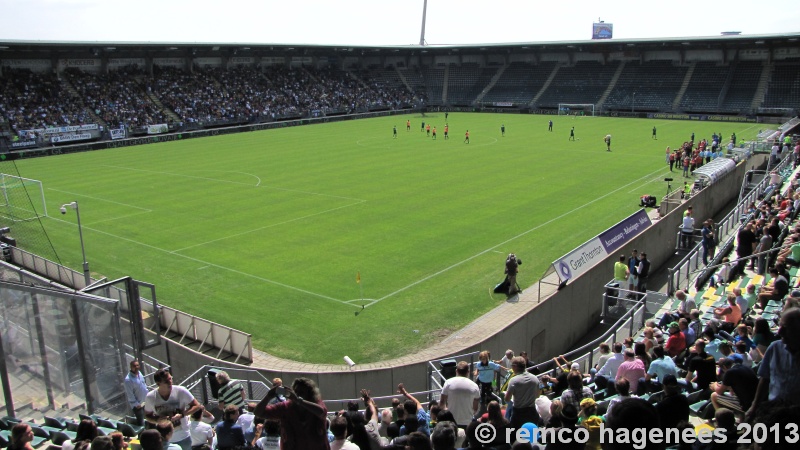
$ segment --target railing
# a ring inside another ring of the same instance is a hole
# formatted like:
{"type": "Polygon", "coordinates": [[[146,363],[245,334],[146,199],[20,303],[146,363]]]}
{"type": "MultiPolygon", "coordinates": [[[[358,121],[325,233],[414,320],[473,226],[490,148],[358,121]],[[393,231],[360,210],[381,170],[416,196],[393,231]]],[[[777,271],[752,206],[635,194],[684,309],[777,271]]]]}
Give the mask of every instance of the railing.
{"type": "MultiPolygon", "coordinates": [[[[716,233],[718,241],[718,250],[714,258],[709,262],[709,266],[717,266],[725,253],[722,249],[732,246],[740,227],[748,216],[748,208],[750,204],[758,202],[758,196],[765,191],[770,179],[765,177],[747,194],[742,198],[732,211],[717,224],[716,233]]],[[[698,277],[705,265],[702,261],[702,241],[693,247],[674,267],[668,269],[668,295],[674,294],[677,290],[690,288],[693,280],[698,277]]],[[[788,163],[789,158],[784,158],[775,170],[784,169],[788,163]]],[[[680,239],[680,231],[678,231],[676,239],[680,239]]]]}
{"type": "MultiPolygon", "coordinates": [[[[621,306],[629,308],[610,328],[599,337],[580,347],[564,354],[565,358],[571,362],[580,364],[582,373],[587,373],[592,366],[598,352],[599,343],[605,342],[610,345],[619,341],[621,336],[628,337],[635,336],[644,325],[645,320],[647,293],[636,293],[642,296],[639,300],[621,302],[617,304],[627,303],[621,306]]],[[[442,373],[441,366],[442,362],[464,360],[468,360],[471,369],[477,359],[478,351],[428,362],[429,382],[429,393],[434,396],[440,392],[446,378],[442,373]]],[[[543,374],[555,370],[555,365],[551,359],[529,367],[528,371],[537,374],[543,374]]]]}
{"type": "MultiPolygon", "coordinates": [[[[159,313],[162,329],[175,334],[181,338],[177,341],[180,345],[188,338],[201,343],[197,351],[202,351],[204,346],[208,351],[216,348],[217,352],[208,352],[211,356],[218,358],[226,351],[235,356],[234,363],[252,363],[253,357],[251,335],[166,306],[159,305],[159,313]]],[[[84,274],[16,247],[11,247],[12,261],[16,264],[32,272],[47,278],[60,285],[79,290],[86,288],[84,274]]],[[[117,300],[122,300],[126,298],[125,291],[114,286],[107,286],[105,290],[105,296],[117,300]]],[[[143,305],[142,310],[148,311],[152,309],[153,302],[145,298],[139,298],[143,305]]]]}

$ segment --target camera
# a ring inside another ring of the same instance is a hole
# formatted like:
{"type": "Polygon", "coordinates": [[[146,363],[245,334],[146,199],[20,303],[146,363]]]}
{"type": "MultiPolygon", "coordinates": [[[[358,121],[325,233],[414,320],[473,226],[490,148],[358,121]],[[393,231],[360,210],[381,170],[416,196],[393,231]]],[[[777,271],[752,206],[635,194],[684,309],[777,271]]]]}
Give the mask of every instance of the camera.
{"type": "Polygon", "coordinates": [[[66,206],[64,206],[62,205],[60,209],[62,215],[65,215],[67,212],[66,206]]]}

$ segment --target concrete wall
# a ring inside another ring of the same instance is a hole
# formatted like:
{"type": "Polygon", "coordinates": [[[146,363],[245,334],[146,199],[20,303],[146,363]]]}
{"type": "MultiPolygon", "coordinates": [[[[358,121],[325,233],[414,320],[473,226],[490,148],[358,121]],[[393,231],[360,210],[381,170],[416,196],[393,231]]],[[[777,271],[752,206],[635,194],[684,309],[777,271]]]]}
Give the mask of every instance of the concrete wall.
{"type": "MultiPolygon", "coordinates": [[[[497,329],[485,329],[485,337],[472,340],[451,356],[486,349],[499,356],[508,348],[518,351],[526,349],[533,360],[539,362],[567,351],[600,319],[602,286],[612,278],[613,265],[619,253],[629,255],[633,248],[646,252],[656,271],[674,253],[676,234],[685,210],[692,205],[695,219],[700,222],[712,216],[733,199],[738,198],[741,182],[746,171],[763,163],[765,157],[760,155],[737,166],[735,170],[688,201],[678,206],[654,224],[640,236],[582,276],[569,283],[566,287],[537,303],[535,292],[537,284],[525,290],[527,295],[522,298],[520,307],[528,307],[528,312],[516,317],[508,317],[507,323],[497,329]]],[[[436,354],[435,348],[424,358],[419,355],[399,358],[395,365],[377,364],[358,365],[352,370],[330,370],[330,366],[304,365],[304,370],[260,370],[269,379],[279,377],[288,382],[298,376],[310,377],[317,382],[325,399],[355,398],[361,388],[371,389],[373,396],[393,395],[398,383],[403,382],[410,392],[427,390],[427,360],[448,357],[445,353],[436,354]]],[[[231,364],[218,361],[167,340],[153,355],[171,364],[179,381],[204,364],[235,367],[231,364]]]]}

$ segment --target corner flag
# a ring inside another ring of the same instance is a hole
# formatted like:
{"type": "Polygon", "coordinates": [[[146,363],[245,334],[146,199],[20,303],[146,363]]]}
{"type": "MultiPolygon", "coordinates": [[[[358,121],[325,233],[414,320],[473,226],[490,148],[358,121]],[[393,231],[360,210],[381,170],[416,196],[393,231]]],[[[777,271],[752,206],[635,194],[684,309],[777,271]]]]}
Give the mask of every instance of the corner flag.
{"type": "Polygon", "coordinates": [[[361,282],[360,272],[357,272],[356,283],[358,284],[362,283],[361,282]]]}

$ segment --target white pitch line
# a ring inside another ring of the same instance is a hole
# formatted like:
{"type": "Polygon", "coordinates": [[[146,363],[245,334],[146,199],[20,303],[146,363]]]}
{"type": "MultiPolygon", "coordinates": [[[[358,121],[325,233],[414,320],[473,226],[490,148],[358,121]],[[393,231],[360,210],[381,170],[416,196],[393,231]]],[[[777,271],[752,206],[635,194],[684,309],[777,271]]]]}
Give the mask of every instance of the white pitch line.
{"type": "MultiPolygon", "coordinates": [[[[125,241],[168,254],[206,265],[206,267],[212,267],[216,268],[271,284],[313,296],[333,301],[346,305],[356,307],[355,305],[350,304],[345,301],[303,289],[234,269],[185,255],[176,253],[148,244],[132,239],[110,233],[84,225],[83,228],[118,239],[125,241]]],[[[50,219],[64,223],[77,226],[77,224],[53,217],[49,217],[50,219]]]]}
{"type": "Polygon", "coordinates": [[[84,224],[84,226],[90,226],[105,222],[114,221],[125,218],[127,218],[144,214],[152,213],[151,209],[146,211],[142,211],[129,214],[125,215],[112,217],[92,222],[88,224],[84,224]]]}
{"type": "Polygon", "coordinates": [[[230,173],[234,173],[246,175],[256,178],[258,180],[255,186],[255,187],[259,187],[262,181],[259,177],[253,174],[242,172],[229,171],[225,171],[225,172],[230,173]]]}
{"type": "Polygon", "coordinates": [[[106,167],[110,167],[119,169],[143,172],[156,174],[165,175],[210,181],[253,187],[260,187],[288,192],[292,192],[310,195],[321,196],[356,201],[366,201],[365,199],[353,198],[300,190],[264,185],[253,185],[248,183],[205,177],[189,175],[177,173],[158,171],[111,165],[103,165],[106,167]]]}
{"type": "Polygon", "coordinates": [[[91,196],[83,194],[66,191],[55,188],[46,188],[49,190],[77,196],[105,202],[119,205],[131,208],[139,209],[146,212],[152,212],[152,210],[150,209],[128,204],[123,203],[101,198],[91,196]]]}
{"type": "Polygon", "coordinates": [[[659,169],[618,188],[608,193],[549,220],[535,227],[523,232],[496,245],[480,252],[470,257],[423,278],[412,283],[368,304],[367,307],[371,306],[426,281],[450,270],[494,250],[499,247],[528,234],[553,222],[561,219],[585,207],[617,192],[632,184],[639,182],[641,179],[649,177],[664,169],[659,169]]]}
{"type": "Polygon", "coordinates": [[[360,204],[366,202],[366,200],[357,202],[334,208],[303,216],[277,223],[242,232],[193,245],[171,251],[171,253],[175,253],[184,251],[193,248],[224,240],[229,239],[264,230],[269,228],[286,224],[324,214],[360,204]]]}

